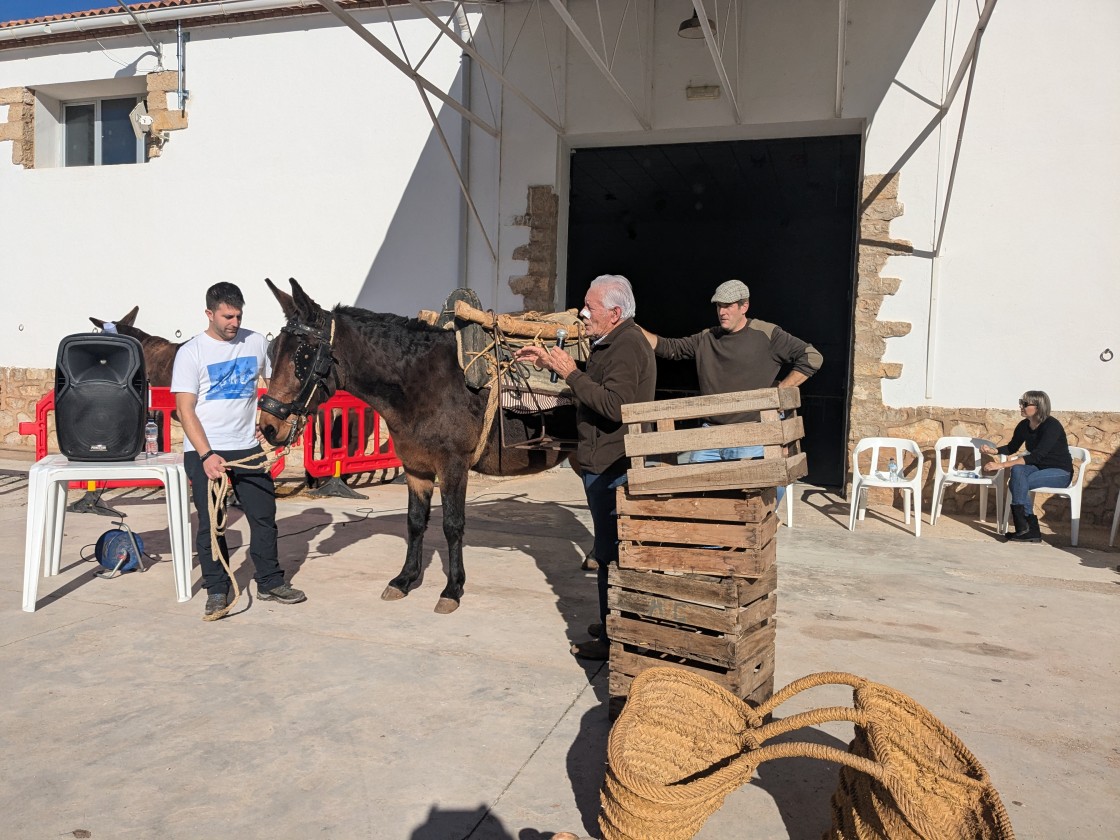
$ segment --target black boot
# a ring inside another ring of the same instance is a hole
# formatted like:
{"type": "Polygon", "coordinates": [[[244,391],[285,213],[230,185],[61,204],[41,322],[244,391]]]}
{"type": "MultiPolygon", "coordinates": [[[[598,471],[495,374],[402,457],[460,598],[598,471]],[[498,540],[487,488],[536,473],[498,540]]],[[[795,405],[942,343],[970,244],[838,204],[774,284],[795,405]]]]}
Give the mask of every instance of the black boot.
{"type": "Polygon", "coordinates": [[[1032,514],[1026,516],[1024,507],[1019,509],[1024,511],[1023,522],[1024,527],[1020,530],[1018,521],[1016,520],[1017,532],[1009,537],[1009,541],[1018,541],[1036,543],[1041,543],[1041,537],[1039,525],[1037,517],[1032,514]]]}
{"type": "Polygon", "coordinates": [[[1005,534],[1005,541],[1015,541],[1024,539],[1029,532],[1026,511],[1024,505],[1011,505],[1010,509],[1014,526],[1014,531],[1005,534]]]}

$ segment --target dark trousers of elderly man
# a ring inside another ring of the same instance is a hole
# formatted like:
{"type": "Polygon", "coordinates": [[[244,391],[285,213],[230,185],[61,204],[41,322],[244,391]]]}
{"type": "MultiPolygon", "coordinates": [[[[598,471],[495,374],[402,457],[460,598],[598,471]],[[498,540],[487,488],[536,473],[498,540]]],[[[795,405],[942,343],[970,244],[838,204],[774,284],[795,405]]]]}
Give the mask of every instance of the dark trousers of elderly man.
{"type": "Polygon", "coordinates": [[[608,642],[606,627],[608,580],[608,570],[611,564],[618,564],[617,488],[626,483],[626,462],[621,460],[616,462],[602,474],[583,472],[582,477],[594,531],[594,554],[598,561],[597,577],[599,610],[599,623],[596,639],[602,644],[603,659],[607,659],[608,642]]]}

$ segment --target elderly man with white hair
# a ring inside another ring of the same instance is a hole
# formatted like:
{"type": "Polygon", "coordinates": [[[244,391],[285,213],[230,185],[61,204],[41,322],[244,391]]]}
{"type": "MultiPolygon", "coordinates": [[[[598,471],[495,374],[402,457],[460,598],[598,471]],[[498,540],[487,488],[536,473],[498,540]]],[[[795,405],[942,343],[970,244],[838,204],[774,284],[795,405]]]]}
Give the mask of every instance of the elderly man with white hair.
{"type": "Polygon", "coordinates": [[[593,342],[585,370],[581,370],[563,348],[528,346],[519,351],[516,358],[553,371],[565,379],[577,403],[578,445],[577,456],[594,529],[594,553],[598,561],[599,622],[587,628],[593,639],[572,646],[572,653],[583,659],[604,660],[610,655],[606,627],[608,566],[618,561],[618,536],[615,499],[617,487],[625,483],[627,462],[623,441],[622,404],[652,401],[655,395],[656,364],[653,350],[634,320],[636,305],[630,282],[620,275],[601,275],[590,284],[580,315],[593,342]]]}

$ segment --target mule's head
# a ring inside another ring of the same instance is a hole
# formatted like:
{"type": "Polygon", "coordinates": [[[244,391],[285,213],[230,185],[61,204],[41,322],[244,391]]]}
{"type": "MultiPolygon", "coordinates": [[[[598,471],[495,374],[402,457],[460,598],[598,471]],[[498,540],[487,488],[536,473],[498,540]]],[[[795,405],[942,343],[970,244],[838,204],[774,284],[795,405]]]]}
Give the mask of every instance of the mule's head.
{"type": "Polygon", "coordinates": [[[268,390],[259,402],[260,413],[259,427],[266,440],[273,445],[289,445],[297,439],[308,416],[337,389],[337,374],[332,354],[333,316],[313,301],[293,278],[290,282],[293,294],[284,293],[268,279],[264,280],[280,304],[287,322],[268,348],[273,371],[268,390]]]}

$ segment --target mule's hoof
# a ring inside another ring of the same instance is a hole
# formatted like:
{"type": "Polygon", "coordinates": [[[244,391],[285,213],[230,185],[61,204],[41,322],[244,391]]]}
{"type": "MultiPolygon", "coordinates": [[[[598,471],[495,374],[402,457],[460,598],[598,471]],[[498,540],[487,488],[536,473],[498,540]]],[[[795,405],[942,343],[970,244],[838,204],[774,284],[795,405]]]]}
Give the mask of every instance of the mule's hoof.
{"type": "Polygon", "coordinates": [[[434,611],[438,614],[449,614],[455,611],[459,606],[459,601],[445,597],[441,597],[437,603],[434,611]]]}
{"type": "Polygon", "coordinates": [[[407,593],[390,585],[385,588],[385,589],[381,595],[381,599],[387,601],[393,601],[402,599],[406,597],[407,593]]]}

